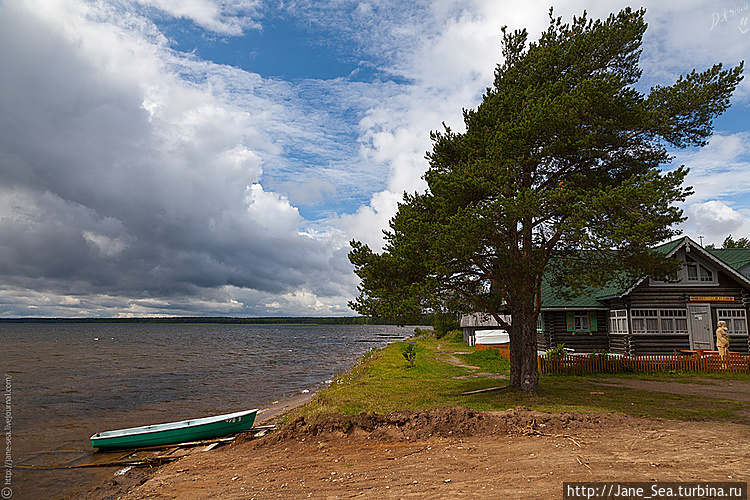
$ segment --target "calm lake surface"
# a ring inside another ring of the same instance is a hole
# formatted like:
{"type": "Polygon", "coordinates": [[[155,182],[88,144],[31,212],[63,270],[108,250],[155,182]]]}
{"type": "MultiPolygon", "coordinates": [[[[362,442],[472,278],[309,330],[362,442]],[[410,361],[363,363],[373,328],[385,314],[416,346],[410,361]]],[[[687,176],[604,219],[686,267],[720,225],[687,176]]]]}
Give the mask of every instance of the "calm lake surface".
{"type": "Polygon", "coordinates": [[[178,420],[264,407],[276,401],[320,388],[336,374],[348,368],[365,351],[408,336],[414,331],[411,327],[370,326],[159,324],[22,324],[0,324],[0,365],[5,383],[4,425],[12,416],[12,498],[73,498],[105,481],[115,473],[110,469],[41,470],[21,468],[29,465],[49,467],[90,461],[95,457],[88,437],[99,431],[178,420]]]}

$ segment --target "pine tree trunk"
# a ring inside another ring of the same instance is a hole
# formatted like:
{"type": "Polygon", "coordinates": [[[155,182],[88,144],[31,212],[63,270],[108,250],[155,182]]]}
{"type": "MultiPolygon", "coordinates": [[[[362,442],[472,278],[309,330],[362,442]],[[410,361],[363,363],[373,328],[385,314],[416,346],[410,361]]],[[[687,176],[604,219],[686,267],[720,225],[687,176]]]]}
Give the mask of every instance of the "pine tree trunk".
{"type": "Polygon", "coordinates": [[[510,331],[510,358],[511,363],[510,378],[510,386],[516,387],[525,392],[532,392],[538,389],[539,376],[537,358],[536,315],[532,305],[512,310],[512,321],[510,331]]]}

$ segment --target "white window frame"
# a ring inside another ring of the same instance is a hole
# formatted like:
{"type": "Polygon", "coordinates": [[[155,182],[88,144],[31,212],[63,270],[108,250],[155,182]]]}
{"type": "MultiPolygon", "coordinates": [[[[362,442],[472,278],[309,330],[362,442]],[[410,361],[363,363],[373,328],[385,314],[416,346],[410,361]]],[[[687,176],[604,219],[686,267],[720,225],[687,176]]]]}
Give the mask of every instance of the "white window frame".
{"type": "Polygon", "coordinates": [[[643,308],[631,310],[631,317],[632,333],[637,334],[657,335],[662,334],[688,334],[687,309],[663,308],[643,308]],[[672,325],[667,328],[666,325],[672,325]]]}
{"type": "Polygon", "coordinates": [[[687,309],[659,309],[659,327],[661,333],[678,334],[689,334],[687,314],[687,309]],[[664,328],[667,324],[672,325],[668,328],[664,328]],[[683,325],[681,329],[679,325],[683,325]]]}
{"type": "Polygon", "coordinates": [[[729,334],[737,336],[748,336],[748,327],[746,313],[745,309],[717,309],[716,313],[717,315],[717,321],[725,321],[729,334]]]}
{"type": "Polygon", "coordinates": [[[624,310],[611,310],[609,315],[610,319],[610,333],[619,334],[628,334],[629,330],[627,318],[627,310],[623,309],[624,310]]]}
{"type": "Polygon", "coordinates": [[[716,283],[716,271],[709,267],[697,261],[691,257],[687,256],[686,257],[684,268],[684,274],[687,283],[694,284],[711,284],[716,283]],[[693,269],[695,273],[694,277],[690,277],[690,269],[693,269]]]}

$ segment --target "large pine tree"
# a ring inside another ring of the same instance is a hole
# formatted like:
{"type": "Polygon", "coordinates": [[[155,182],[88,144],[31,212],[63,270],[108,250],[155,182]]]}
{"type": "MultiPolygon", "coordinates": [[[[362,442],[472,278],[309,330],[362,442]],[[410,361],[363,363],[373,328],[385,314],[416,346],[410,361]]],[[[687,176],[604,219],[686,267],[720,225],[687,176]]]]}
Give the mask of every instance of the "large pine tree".
{"type": "Polygon", "coordinates": [[[642,73],[638,66],[645,25],[645,10],[626,9],[603,20],[589,20],[585,13],[568,24],[550,14],[550,25],[537,41],[529,44],[527,31],[503,32],[503,61],[496,69],[494,83],[476,110],[464,110],[465,133],[446,130],[432,134],[433,145],[425,178],[429,187],[425,194],[406,195],[391,223],[383,253],[376,254],[360,242],[352,242],[351,262],[362,281],[358,298],[351,305],[362,314],[406,318],[428,310],[484,311],[497,317],[510,312],[511,385],[530,392],[538,387],[536,321],[540,310],[542,277],[571,292],[605,284],[615,276],[624,279],[644,273],[668,274],[675,266],[649,248],[679,233],[673,226],[684,219],[676,205],[692,191],[682,186],[687,168],[664,169],[671,160],[666,147],[704,146],[712,131],[712,120],[729,106],[730,96],[742,77],[742,65],[725,71],[720,64],[679,78],[672,86],[651,88],[646,94],[635,88],[642,73]]]}

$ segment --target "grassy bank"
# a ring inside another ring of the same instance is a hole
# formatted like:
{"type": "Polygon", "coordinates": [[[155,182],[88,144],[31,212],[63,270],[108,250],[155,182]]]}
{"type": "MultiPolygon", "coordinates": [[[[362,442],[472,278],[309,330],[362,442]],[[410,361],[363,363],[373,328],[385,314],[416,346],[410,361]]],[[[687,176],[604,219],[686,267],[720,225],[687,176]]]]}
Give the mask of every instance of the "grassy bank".
{"type": "Polygon", "coordinates": [[[314,401],[302,410],[306,414],[338,412],[348,414],[371,412],[383,414],[398,410],[415,410],[461,405],[480,410],[503,410],[520,406],[547,412],[619,412],[632,415],[683,420],[727,421],[750,424],[750,402],[718,399],[712,397],[655,392],[630,388],[618,384],[618,380],[639,379],[706,384],[741,382],[750,380],[747,375],[648,374],[623,375],[615,377],[607,374],[607,385],[602,385],[603,376],[541,376],[539,391],[531,395],[509,389],[466,395],[461,393],[487,388],[508,385],[509,363],[493,351],[477,351],[464,345],[457,336],[442,339],[412,339],[416,344],[416,359],[413,367],[408,368],[399,343],[366,355],[347,373],[337,378],[331,386],[317,395],[314,401]]]}

